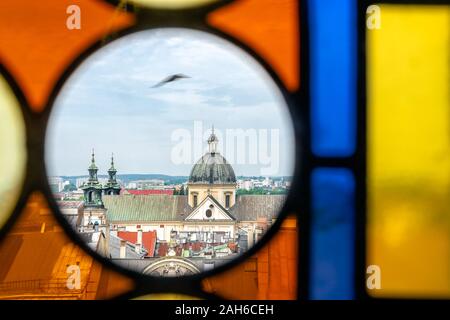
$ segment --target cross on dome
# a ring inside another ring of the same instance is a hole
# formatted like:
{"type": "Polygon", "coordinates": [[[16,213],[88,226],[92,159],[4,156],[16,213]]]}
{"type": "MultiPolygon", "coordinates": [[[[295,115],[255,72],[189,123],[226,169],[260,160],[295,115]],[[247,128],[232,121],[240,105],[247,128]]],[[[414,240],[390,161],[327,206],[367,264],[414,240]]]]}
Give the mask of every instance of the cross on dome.
{"type": "Polygon", "coordinates": [[[217,152],[217,148],[218,140],[217,136],[214,133],[214,125],[212,125],[211,135],[209,137],[207,141],[209,146],[209,152],[213,154],[217,152]]]}

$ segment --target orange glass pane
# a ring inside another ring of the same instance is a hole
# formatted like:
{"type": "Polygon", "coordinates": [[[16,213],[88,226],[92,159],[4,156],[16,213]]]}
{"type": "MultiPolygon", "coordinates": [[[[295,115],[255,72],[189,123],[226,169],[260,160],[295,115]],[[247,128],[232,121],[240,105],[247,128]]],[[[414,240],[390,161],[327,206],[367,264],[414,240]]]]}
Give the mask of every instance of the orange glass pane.
{"type": "Polygon", "coordinates": [[[122,0],[123,3],[129,2],[134,4],[143,6],[148,7],[162,9],[178,9],[198,7],[204,5],[212,3],[219,0],[126,0],[122,0]]]}
{"type": "Polygon", "coordinates": [[[270,64],[289,90],[294,91],[298,89],[300,80],[299,77],[299,20],[298,1],[294,0],[241,0],[236,1],[209,14],[208,19],[208,23],[217,28],[245,43],[270,64]]]}
{"type": "Polygon", "coordinates": [[[98,299],[111,298],[119,294],[125,293],[133,289],[134,285],[132,280],[107,269],[97,262],[67,237],[49,209],[43,196],[39,193],[35,193],[30,197],[22,215],[0,245],[0,299],[98,299]],[[79,279],[79,286],[74,282],[79,279]]]}
{"type": "Polygon", "coordinates": [[[280,229],[272,240],[253,256],[242,263],[223,273],[208,278],[203,281],[203,287],[205,291],[212,293],[227,299],[233,299],[250,300],[254,299],[267,300],[293,300],[297,298],[297,275],[298,253],[298,235],[295,216],[290,216],[283,223],[280,229]]]}
{"type": "Polygon", "coordinates": [[[76,2],[69,0],[44,0],[38,1],[28,0],[0,1],[0,61],[7,67],[21,87],[33,109],[38,112],[43,109],[50,93],[63,72],[73,60],[89,47],[109,34],[133,25],[133,15],[117,10],[111,5],[103,1],[81,0],[76,2]],[[79,8],[80,29],[68,29],[67,22],[74,13],[67,8],[75,3],[79,8]]]}
{"type": "Polygon", "coordinates": [[[201,300],[200,298],[192,296],[182,294],[172,293],[166,293],[162,294],[150,294],[141,296],[133,299],[134,300],[201,300]]]}

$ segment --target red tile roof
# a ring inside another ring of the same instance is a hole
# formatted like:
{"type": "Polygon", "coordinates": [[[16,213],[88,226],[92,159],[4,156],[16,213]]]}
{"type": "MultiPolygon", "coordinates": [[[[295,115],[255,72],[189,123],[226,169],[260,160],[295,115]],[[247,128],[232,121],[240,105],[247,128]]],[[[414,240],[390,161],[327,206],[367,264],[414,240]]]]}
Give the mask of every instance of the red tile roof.
{"type": "Polygon", "coordinates": [[[122,189],[122,194],[142,195],[173,195],[174,191],[171,189],[164,190],[162,189],[156,189],[142,190],[128,189],[124,189],[123,191],[122,189]]]}
{"type": "MultiPolygon", "coordinates": [[[[154,256],[155,252],[155,248],[157,237],[156,231],[149,231],[147,232],[143,232],[142,237],[142,242],[143,247],[148,251],[147,256],[152,257],[154,256]]],[[[134,244],[136,244],[137,240],[137,232],[118,231],[118,237],[134,244]]]]}
{"type": "Polygon", "coordinates": [[[192,250],[195,252],[197,252],[203,249],[204,245],[200,242],[193,242],[192,245],[192,250]]]}
{"type": "Polygon", "coordinates": [[[228,243],[228,248],[233,252],[237,252],[237,243],[228,243]]]}
{"type": "Polygon", "coordinates": [[[169,248],[167,243],[160,243],[159,245],[158,252],[158,256],[163,257],[167,255],[168,249],[169,248]]]}

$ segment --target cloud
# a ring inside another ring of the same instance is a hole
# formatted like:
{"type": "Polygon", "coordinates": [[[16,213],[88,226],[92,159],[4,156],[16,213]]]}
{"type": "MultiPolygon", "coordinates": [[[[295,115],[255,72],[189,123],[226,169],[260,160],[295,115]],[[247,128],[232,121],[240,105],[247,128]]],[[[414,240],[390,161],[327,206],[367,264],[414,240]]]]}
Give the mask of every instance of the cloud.
{"type": "MultiPolygon", "coordinates": [[[[170,153],[173,143],[170,139],[172,131],[181,128],[192,130],[194,121],[203,121],[208,128],[212,123],[218,128],[279,128],[283,139],[280,147],[283,157],[280,167],[280,175],[291,174],[293,165],[292,129],[286,107],[274,83],[258,64],[241,50],[215,37],[196,31],[166,30],[158,29],[129,35],[106,46],[90,56],[67,82],[56,102],[55,108],[52,113],[47,138],[47,158],[48,170],[52,175],[85,174],[91,147],[99,149],[98,157],[106,161],[111,151],[115,153],[122,172],[155,172],[188,175],[190,167],[184,166],[174,166],[170,161],[170,153]],[[175,73],[183,73],[192,77],[157,88],[150,87],[165,77],[175,73]]],[[[241,165],[238,172],[246,174],[257,174],[259,167],[241,165]]]]}

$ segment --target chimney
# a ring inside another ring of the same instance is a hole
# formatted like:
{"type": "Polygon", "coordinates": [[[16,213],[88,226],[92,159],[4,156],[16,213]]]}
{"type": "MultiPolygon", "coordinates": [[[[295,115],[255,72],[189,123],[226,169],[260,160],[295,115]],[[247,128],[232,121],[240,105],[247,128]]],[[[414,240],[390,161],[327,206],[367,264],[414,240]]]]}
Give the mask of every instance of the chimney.
{"type": "Polygon", "coordinates": [[[124,240],[120,240],[120,247],[119,258],[123,259],[126,258],[126,242],[128,241],[124,240]]]}
{"type": "Polygon", "coordinates": [[[252,229],[248,229],[247,234],[248,248],[251,248],[254,244],[254,233],[252,229]]]}
{"type": "Polygon", "coordinates": [[[142,245],[143,232],[142,229],[138,229],[137,232],[137,240],[136,244],[138,244],[142,245]]]}
{"type": "Polygon", "coordinates": [[[139,243],[136,243],[135,246],[135,251],[137,254],[141,254],[141,246],[143,246],[139,243]]]}
{"type": "Polygon", "coordinates": [[[255,231],[255,241],[259,241],[262,236],[262,229],[258,228],[256,228],[255,231]]]}
{"type": "Polygon", "coordinates": [[[105,238],[106,242],[105,255],[106,257],[110,257],[110,227],[108,223],[105,228],[105,238]]]}

